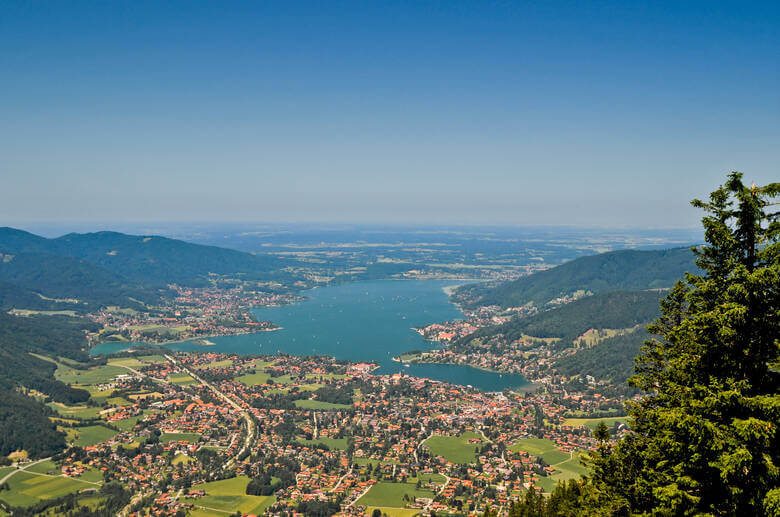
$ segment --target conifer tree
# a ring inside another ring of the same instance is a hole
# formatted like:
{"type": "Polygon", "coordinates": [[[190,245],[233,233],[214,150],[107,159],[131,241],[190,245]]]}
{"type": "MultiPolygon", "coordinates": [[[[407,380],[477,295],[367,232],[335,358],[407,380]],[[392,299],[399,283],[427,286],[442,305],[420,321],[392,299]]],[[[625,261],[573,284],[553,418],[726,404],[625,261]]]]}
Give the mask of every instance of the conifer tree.
{"type": "Polygon", "coordinates": [[[603,448],[592,458],[593,473],[583,487],[590,515],[780,515],[780,374],[778,368],[780,333],[780,223],[771,201],[780,194],[780,182],[761,187],[743,185],[741,173],[733,172],[723,186],[711,193],[709,201],[694,200],[691,204],[707,212],[703,220],[706,244],[695,249],[702,275],[686,275],[661,303],[662,316],[648,329],[658,337],[647,342],[636,362],[637,373],[629,382],[648,394],[629,408],[634,431],[611,448],[603,448]]]}

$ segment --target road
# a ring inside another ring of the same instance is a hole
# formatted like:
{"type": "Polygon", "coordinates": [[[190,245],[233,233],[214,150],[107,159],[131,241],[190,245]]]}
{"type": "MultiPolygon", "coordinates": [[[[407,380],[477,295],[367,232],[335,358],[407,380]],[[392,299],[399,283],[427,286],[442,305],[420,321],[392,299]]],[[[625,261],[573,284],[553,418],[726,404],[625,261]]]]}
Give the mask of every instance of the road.
{"type": "Polygon", "coordinates": [[[51,456],[46,458],[40,459],[25,465],[22,467],[17,469],[10,472],[0,480],[0,486],[4,483],[11,477],[15,474],[22,471],[26,470],[28,468],[37,464],[51,459],[51,456]]]}
{"type": "Polygon", "coordinates": [[[165,354],[164,357],[173,364],[178,366],[185,371],[197,381],[208,388],[219,398],[220,398],[240,413],[246,424],[247,429],[245,441],[243,446],[234,457],[231,458],[224,464],[223,469],[229,468],[236,462],[237,458],[241,456],[251,447],[252,441],[255,435],[255,424],[249,412],[244,409],[230,397],[222,392],[214,386],[204,380],[198,375],[190,369],[177,362],[172,356],[165,354]]]}
{"type": "MultiPolygon", "coordinates": [[[[445,474],[440,474],[445,477],[445,481],[436,495],[436,496],[441,495],[441,494],[450,482],[451,478],[445,474]]],[[[433,498],[431,498],[430,502],[425,506],[424,511],[429,511],[430,507],[433,503],[433,498]]]]}

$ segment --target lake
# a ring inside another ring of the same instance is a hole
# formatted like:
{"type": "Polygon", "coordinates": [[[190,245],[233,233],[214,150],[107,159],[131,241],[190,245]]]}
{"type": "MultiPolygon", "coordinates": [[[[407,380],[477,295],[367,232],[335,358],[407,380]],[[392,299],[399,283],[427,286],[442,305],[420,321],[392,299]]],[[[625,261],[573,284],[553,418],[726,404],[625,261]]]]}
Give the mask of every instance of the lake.
{"type": "MultiPolygon", "coordinates": [[[[169,348],[185,351],[203,351],[246,354],[274,354],[280,352],[295,355],[327,355],[354,361],[375,362],[381,366],[377,374],[401,373],[464,385],[470,385],[485,391],[497,391],[526,385],[527,381],[520,375],[494,373],[462,365],[414,364],[407,367],[390,359],[411,349],[425,350],[437,345],[426,340],[411,328],[459,318],[463,316],[457,307],[450,303],[443,289],[455,282],[432,280],[380,280],[350,283],[314,289],[303,293],[307,300],[285,306],[256,308],[251,310],[260,321],[269,320],[283,328],[277,331],[208,338],[215,346],[203,346],[191,341],[169,344],[169,348]]],[[[94,348],[93,353],[111,353],[129,345],[108,343],[94,348]]]]}

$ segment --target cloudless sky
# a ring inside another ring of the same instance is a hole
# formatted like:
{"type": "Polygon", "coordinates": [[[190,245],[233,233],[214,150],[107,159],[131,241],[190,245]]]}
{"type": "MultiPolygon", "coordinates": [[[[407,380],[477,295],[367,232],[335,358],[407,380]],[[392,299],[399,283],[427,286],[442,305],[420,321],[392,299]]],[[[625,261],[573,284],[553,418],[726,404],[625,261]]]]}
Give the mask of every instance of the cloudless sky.
{"type": "Polygon", "coordinates": [[[552,224],[672,227],[695,227],[700,216],[688,200],[708,194],[735,168],[757,184],[780,180],[780,2],[310,2],[38,2],[9,0],[0,3],[0,225],[28,221],[222,221],[341,221],[372,223],[552,224]]]}

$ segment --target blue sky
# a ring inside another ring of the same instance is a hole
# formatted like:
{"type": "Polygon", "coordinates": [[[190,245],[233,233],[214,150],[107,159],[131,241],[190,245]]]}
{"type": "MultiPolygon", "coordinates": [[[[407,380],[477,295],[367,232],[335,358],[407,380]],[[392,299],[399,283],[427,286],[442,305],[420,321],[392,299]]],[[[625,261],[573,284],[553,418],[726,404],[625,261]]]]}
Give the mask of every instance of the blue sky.
{"type": "Polygon", "coordinates": [[[780,179],[780,2],[408,2],[7,2],[0,3],[0,221],[6,224],[37,221],[265,221],[343,221],[363,223],[547,224],[674,227],[695,227],[700,215],[686,203],[711,191],[731,169],[743,170],[748,181],[763,183],[780,179]]]}

